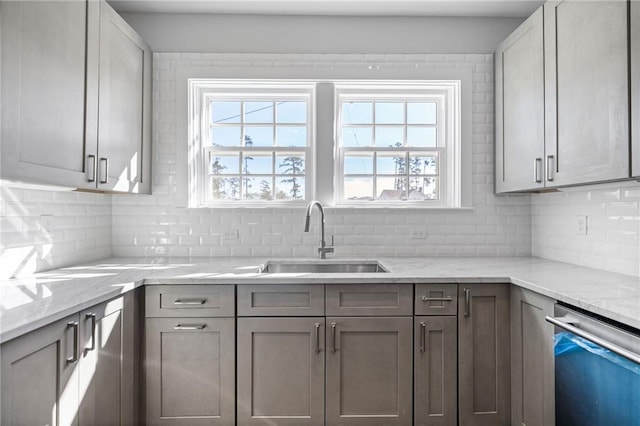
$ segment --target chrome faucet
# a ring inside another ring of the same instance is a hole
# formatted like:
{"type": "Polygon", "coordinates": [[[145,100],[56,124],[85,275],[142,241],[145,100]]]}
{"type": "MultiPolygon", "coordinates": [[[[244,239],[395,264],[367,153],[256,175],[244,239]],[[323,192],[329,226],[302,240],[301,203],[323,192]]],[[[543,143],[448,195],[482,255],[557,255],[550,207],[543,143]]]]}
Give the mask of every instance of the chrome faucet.
{"type": "Polygon", "coordinates": [[[304,232],[309,232],[311,213],[313,207],[317,206],[320,212],[321,216],[321,246],[317,249],[321,259],[326,259],[326,253],[333,253],[335,248],[326,246],[325,235],[325,216],[323,207],[321,203],[316,200],[312,200],[308,205],[306,209],[306,216],[304,232]]]}

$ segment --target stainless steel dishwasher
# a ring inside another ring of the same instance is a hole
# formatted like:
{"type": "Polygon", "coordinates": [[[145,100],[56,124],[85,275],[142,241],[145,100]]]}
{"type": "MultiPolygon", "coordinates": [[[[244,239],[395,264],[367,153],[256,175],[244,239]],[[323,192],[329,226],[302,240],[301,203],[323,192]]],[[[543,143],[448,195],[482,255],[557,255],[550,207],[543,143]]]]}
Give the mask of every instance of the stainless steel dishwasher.
{"type": "Polygon", "coordinates": [[[554,345],[555,363],[555,384],[556,426],[640,426],[640,331],[614,322],[575,308],[556,304],[553,317],[546,316],[546,320],[555,325],[554,345]]]}

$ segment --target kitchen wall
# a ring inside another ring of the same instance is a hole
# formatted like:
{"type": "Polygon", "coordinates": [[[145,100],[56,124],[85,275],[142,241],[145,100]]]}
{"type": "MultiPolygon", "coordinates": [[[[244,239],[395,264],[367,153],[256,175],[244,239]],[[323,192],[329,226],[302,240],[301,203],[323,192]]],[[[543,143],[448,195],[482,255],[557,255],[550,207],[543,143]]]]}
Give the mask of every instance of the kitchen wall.
{"type": "Polygon", "coordinates": [[[186,105],[176,105],[176,70],[218,67],[268,67],[276,64],[280,67],[364,67],[373,61],[386,67],[455,68],[466,68],[472,71],[473,86],[472,91],[472,168],[464,172],[472,174],[473,209],[454,211],[403,210],[327,209],[327,232],[335,235],[336,254],[344,256],[462,256],[529,255],[531,246],[530,195],[493,196],[493,56],[489,54],[411,55],[267,54],[154,53],[154,140],[153,197],[113,196],[113,254],[117,256],[313,256],[319,239],[317,226],[308,234],[303,233],[304,209],[187,209],[178,207],[176,164],[186,160],[178,155],[178,144],[186,144],[185,135],[176,134],[176,114],[186,114],[186,105]],[[410,239],[411,229],[426,229],[427,239],[410,239]],[[223,232],[239,229],[239,240],[222,240],[223,232]]]}
{"type": "Polygon", "coordinates": [[[587,189],[573,189],[567,192],[550,193],[533,195],[531,199],[532,223],[532,255],[632,275],[640,276],[640,183],[630,185],[604,185],[594,186],[587,189]],[[587,216],[587,235],[577,235],[577,215],[587,216]]]}
{"type": "Polygon", "coordinates": [[[0,182],[0,279],[27,274],[38,271],[110,257],[112,240],[111,196],[106,195],[47,189],[37,189],[11,186],[4,182],[0,182]]]}

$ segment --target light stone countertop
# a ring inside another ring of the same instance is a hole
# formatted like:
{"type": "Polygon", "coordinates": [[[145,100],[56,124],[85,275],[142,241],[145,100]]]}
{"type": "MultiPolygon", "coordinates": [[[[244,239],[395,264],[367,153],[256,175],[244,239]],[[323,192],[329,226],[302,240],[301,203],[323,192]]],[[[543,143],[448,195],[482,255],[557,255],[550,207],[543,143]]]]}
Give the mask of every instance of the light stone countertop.
{"type": "Polygon", "coordinates": [[[391,283],[479,283],[484,282],[511,283],[640,329],[640,278],[533,257],[520,257],[390,258],[376,258],[390,272],[357,274],[339,273],[312,274],[308,273],[258,274],[258,267],[268,259],[262,258],[115,258],[39,273],[31,277],[0,281],[0,343],[4,342],[74,313],[122,294],[142,285],[167,284],[249,284],[304,283],[308,284],[391,283]]]}

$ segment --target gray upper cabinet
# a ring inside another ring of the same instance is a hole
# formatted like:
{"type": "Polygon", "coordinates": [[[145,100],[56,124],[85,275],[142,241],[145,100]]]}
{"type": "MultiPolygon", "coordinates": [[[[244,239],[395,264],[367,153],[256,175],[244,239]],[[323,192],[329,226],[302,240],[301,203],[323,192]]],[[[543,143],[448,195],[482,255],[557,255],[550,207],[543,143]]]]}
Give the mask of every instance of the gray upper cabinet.
{"type": "Polygon", "coordinates": [[[88,189],[115,190],[125,192],[150,192],[150,106],[151,62],[150,49],[104,1],[38,2],[2,1],[0,5],[1,18],[2,76],[2,178],[88,189]]]}
{"type": "Polygon", "coordinates": [[[150,162],[146,159],[150,154],[151,50],[144,41],[106,2],[102,2],[100,16],[99,83],[97,183],[99,189],[127,192],[150,192],[150,162]]]}
{"type": "Polygon", "coordinates": [[[632,124],[631,128],[632,140],[632,146],[631,150],[632,160],[632,176],[640,176],[640,2],[637,0],[630,1],[630,28],[631,36],[630,40],[631,64],[631,116],[632,124]]]}
{"type": "Polygon", "coordinates": [[[238,355],[238,371],[237,426],[266,426],[324,426],[324,365],[325,355],[324,346],[325,320],[322,316],[315,318],[239,318],[237,335],[238,355]]]}
{"type": "Polygon", "coordinates": [[[511,286],[511,375],[512,379],[511,388],[511,424],[525,426],[551,426],[555,425],[554,350],[554,327],[545,321],[545,315],[553,316],[554,300],[516,286],[511,286]]]}
{"type": "Polygon", "coordinates": [[[343,425],[381,426],[412,425],[412,363],[413,321],[411,317],[395,317],[343,318],[329,317],[325,320],[327,325],[326,342],[326,426],[343,425]]]}
{"type": "Polygon", "coordinates": [[[510,424],[510,352],[509,347],[510,289],[508,284],[475,284],[467,286],[459,285],[458,338],[458,360],[459,424],[467,426],[497,426],[510,424]]]}
{"type": "Polygon", "coordinates": [[[546,170],[547,186],[560,186],[629,178],[629,118],[628,41],[627,2],[615,0],[588,2],[566,0],[561,2],[549,2],[544,5],[545,55],[545,116],[546,170]]]}
{"type": "Polygon", "coordinates": [[[498,46],[495,57],[496,130],[496,192],[532,190],[544,187],[544,66],[543,8],[541,7],[513,33],[498,46]]]}
{"type": "Polygon", "coordinates": [[[85,67],[87,44],[86,34],[89,25],[97,27],[98,22],[87,22],[87,16],[95,18],[97,3],[80,1],[62,2],[50,2],[2,1],[0,5],[2,44],[2,177],[85,188],[96,187],[87,181],[84,152],[95,157],[96,137],[85,130],[85,67]]]}

